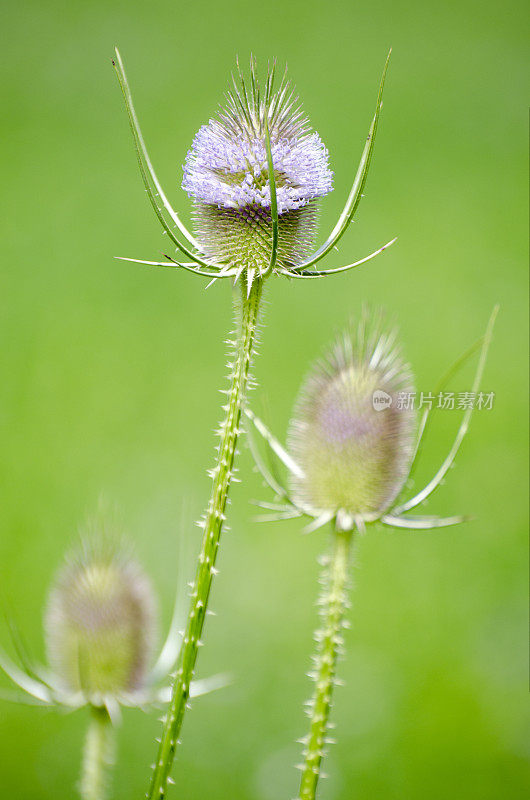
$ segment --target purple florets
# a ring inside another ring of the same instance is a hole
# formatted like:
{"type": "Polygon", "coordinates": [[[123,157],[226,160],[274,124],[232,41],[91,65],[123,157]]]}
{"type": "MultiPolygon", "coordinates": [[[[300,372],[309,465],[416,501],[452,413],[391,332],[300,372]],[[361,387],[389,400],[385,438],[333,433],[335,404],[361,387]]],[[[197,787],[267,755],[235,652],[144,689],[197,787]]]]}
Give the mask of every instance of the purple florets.
{"type": "Polygon", "coordinates": [[[273,268],[279,271],[288,271],[308,258],[314,247],[318,206],[317,200],[332,191],[333,174],[329,168],[328,152],[317,133],[312,131],[289,81],[285,75],[274,93],[274,66],[268,72],[263,90],[259,87],[254,62],[251,58],[249,83],[245,79],[238,66],[238,79],[233,78],[233,87],[226,92],[226,100],[216,116],[198,130],[185,160],[182,187],[194,202],[193,218],[197,241],[207,258],[237,276],[244,270],[251,285],[254,275],[267,275],[274,251],[273,268]],[[270,160],[272,164],[277,206],[277,248],[273,250],[276,216],[271,208],[270,160]]]}
{"type": "MultiPolygon", "coordinates": [[[[225,208],[242,208],[248,206],[270,207],[270,190],[268,180],[267,156],[264,137],[258,135],[234,137],[228,135],[226,130],[214,119],[198,131],[185,161],[182,188],[196,201],[225,208]]],[[[301,208],[313,200],[331,192],[333,175],[328,165],[328,152],[317,133],[305,133],[299,136],[275,136],[275,131],[271,129],[271,149],[275,175],[278,209],[279,214],[301,208]]]]}

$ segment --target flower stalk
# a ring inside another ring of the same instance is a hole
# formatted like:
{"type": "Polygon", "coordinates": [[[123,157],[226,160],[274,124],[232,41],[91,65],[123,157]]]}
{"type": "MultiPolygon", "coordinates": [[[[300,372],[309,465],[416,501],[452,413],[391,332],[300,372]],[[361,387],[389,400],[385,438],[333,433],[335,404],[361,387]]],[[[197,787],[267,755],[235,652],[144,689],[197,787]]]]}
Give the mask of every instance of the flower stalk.
{"type": "Polygon", "coordinates": [[[114,762],[115,745],[114,736],[114,731],[107,708],[92,706],[90,723],[88,728],[83,756],[81,781],[80,782],[80,794],[83,800],[105,800],[109,783],[109,772],[114,762]]]}
{"type": "Polygon", "coordinates": [[[149,798],[158,800],[165,797],[170,771],[189,698],[190,686],[193,676],[207,609],[213,578],[216,573],[215,565],[225,514],[230,484],[234,473],[233,467],[240,427],[242,406],[249,380],[251,362],[256,340],[257,323],[263,284],[262,279],[254,281],[248,288],[245,281],[241,282],[242,297],[238,314],[239,327],[236,338],[236,359],[231,372],[227,403],[224,407],[225,417],[219,429],[220,442],[216,464],[212,472],[212,491],[206,515],[201,524],[204,532],[195,580],[192,586],[190,605],[181,653],[177,668],[170,704],[165,717],[164,728],[150,789],[149,798]]]}
{"type": "Polygon", "coordinates": [[[315,634],[317,645],[317,652],[314,658],[315,669],[311,674],[315,681],[315,691],[308,705],[308,715],[310,720],[309,733],[302,741],[304,745],[302,771],[298,800],[314,800],[319,779],[321,775],[321,763],[325,753],[330,712],[338,658],[342,650],[343,641],[341,632],[344,625],[344,618],[348,603],[347,594],[350,554],[353,535],[351,530],[340,530],[334,526],[333,534],[332,553],[324,560],[323,591],[319,601],[322,624],[315,634]]]}
{"type": "Polygon", "coordinates": [[[242,299],[235,363],[231,368],[226,415],[219,431],[221,441],[216,465],[211,474],[213,482],[211,498],[202,526],[204,534],[195,581],[192,586],[191,605],[171,697],[148,797],[152,800],[164,798],[185,712],[206,613],[228,496],[244,398],[254,345],[259,304],[264,281],[273,275],[299,279],[313,279],[353,269],[384,251],[394,240],[365,258],[339,268],[309,270],[331,250],[349,225],[361,200],[371,160],[380,113],[388,58],[381,78],[375,111],[354,182],[339,220],[323,244],[315,252],[318,201],[332,191],[333,180],[328,151],[302,110],[290,81],[284,76],[275,92],[275,66],[268,71],[264,88],[260,89],[255,62],[251,57],[249,82],[237,64],[237,75],[218,114],[198,131],[185,159],[182,187],[193,202],[194,235],[188,230],[168,200],[154,170],[139,125],[121,56],[117,49],[113,61],[126,106],[142,179],[151,205],[169,240],[189,263],[164,253],[164,261],[124,258],[128,261],[166,268],[183,269],[210,281],[229,280],[240,287],[242,299]]]}

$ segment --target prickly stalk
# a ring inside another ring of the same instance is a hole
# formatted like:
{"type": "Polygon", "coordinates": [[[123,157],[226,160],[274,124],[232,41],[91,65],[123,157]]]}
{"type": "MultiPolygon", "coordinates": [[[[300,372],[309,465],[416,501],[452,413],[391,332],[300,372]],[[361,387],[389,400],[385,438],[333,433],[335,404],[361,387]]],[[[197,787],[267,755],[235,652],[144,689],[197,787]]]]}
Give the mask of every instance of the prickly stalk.
{"type": "Polygon", "coordinates": [[[225,417],[219,429],[220,441],[217,462],[211,473],[213,481],[211,495],[204,522],[200,524],[204,531],[196,576],[191,593],[190,609],[170,703],[166,716],[149,795],[150,800],[158,800],[165,797],[169,775],[189,698],[190,686],[194,673],[213,578],[216,573],[215,565],[225,514],[240,426],[241,410],[249,378],[251,361],[255,343],[258,313],[262,289],[262,280],[255,280],[249,288],[242,281],[242,298],[239,310],[239,327],[236,343],[236,358],[232,369],[227,403],[224,407],[225,417]]]}
{"type": "Polygon", "coordinates": [[[342,648],[342,631],[347,603],[347,590],[352,531],[337,531],[333,532],[333,547],[331,555],[325,560],[324,573],[324,588],[319,602],[322,624],[315,637],[317,642],[317,653],[314,658],[315,668],[312,676],[315,681],[315,690],[308,707],[310,726],[308,736],[302,740],[304,745],[301,781],[298,800],[314,800],[319,779],[321,775],[321,763],[325,753],[333,689],[336,675],[337,660],[342,648]]]}

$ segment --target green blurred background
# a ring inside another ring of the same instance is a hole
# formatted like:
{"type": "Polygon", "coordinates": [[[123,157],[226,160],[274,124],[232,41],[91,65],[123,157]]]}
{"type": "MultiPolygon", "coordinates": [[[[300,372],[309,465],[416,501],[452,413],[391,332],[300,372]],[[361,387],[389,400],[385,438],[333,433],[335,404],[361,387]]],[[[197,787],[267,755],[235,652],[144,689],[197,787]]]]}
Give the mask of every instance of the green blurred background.
{"type": "MultiPolygon", "coordinates": [[[[236,56],[286,61],[310,117],[330,151],[336,191],[322,203],[322,234],[341,210],[366,135],[386,51],[394,46],[380,131],[365,201],[331,266],[354,260],[399,234],[396,246],[358,271],[320,282],[270,281],[253,403],[283,438],[295,393],[310,361],[364,301],[383,305],[396,316],[421,389],[430,390],[449,363],[482,333],[494,302],[502,305],[483,386],[497,394],[494,410],[477,413],[455,469],[428,507],[432,513],[472,512],[477,520],[462,527],[427,533],[372,531],[357,546],[351,629],[333,716],[338,728],[320,795],[322,800],[526,797],[529,785],[526,632],[527,441],[526,250],[527,3],[520,2],[306,2],[94,2],[4,2],[0,23],[2,34],[1,380],[0,583],[20,625],[39,657],[43,655],[41,618],[51,576],[101,495],[117,506],[139,556],[156,585],[164,626],[173,601],[179,536],[191,537],[192,551],[199,547],[199,531],[192,524],[205,507],[224,374],[225,338],[231,323],[230,287],[223,283],[208,290],[193,276],[115,261],[114,254],[156,259],[166,245],[141,187],[121,97],[110,62],[114,43],[120,45],[151,154],[169,195],[189,219],[189,201],[179,187],[183,159],[197,129],[216,111],[236,56]]],[[[234,487],[230,532],[223,540],[207,633],[198,673],[229,671],[235,676],[232,687],[196,702],[186,721],[171,797],[193,800],[287,800],[297,793],[298,738],[306,728],[301,705],[312,689],[306,676],[315,618],[317,556],[326,547],[326,533],[302,537],[299,522],[257,525],[249,499],[266,496],[244,445],[240,461],[245,484],[234,487]]],[[[66,715],[3,703],[0,707],[0,795],[37,800],[74,797],[86,713],[66,715]]],[[[160,728],[155,715],[129,711],[120,730],[115,799],[142,797],[160,728]]],[[[429,478],[449,446],[460,415],[446,411],[433,424],[417,481],[429,478]]],[[[470,388],[472,365],[453,382],[456,391],[470,388]]],[[[9,648],[8,630],[2,623],[0,640],[9,648]]]]}

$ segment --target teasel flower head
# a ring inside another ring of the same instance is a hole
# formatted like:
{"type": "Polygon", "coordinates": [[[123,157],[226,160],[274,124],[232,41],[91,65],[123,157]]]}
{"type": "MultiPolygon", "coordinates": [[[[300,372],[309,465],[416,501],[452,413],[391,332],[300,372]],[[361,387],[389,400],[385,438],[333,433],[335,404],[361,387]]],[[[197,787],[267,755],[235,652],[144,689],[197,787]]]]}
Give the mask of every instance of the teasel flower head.
{"type": "Polygon", "coordinates": [[[268,72],[264,94],[260,92],[253,61],[251,61],[251,84],[248,92],[241,71],[227,95],[227,103],[218,116],[200,129],[186,158],[182,187],[194,202],[194,213],[197,236],[204,252],[213,260],[253,270],[261,275],[268,269],[272,242],[272,202],[269,169],[269,152],[272,160],[278,222],[278,249],[277,264],[288,268],[301,262],[310,254],[316,230],[317,200],[332,191],[332,174],[328,162],[328,152],[317,133],[311,132],[308,121],[303,115],[289,82],[284,78],[277,91],[273,91],[274,71],[268,72]]]}
{"type": "MultiPolygon", "coordinates": [[[[431,405],[425,408],[418,423],[413,407],[407,400],[415,391],[410,369],[402,356],[396,330],[387,330],[383,322],[384,316],[379,312],[370,317],[365,313],[358,326],[351,325],[310,372],[300,391],[289,429],[287,449],[283,447],[261,420],[247,407],[246,414],[255,430],[261,435],[272,457],[279,460],[287,469],[287,481],[279,479],[277,471],[269,468],[252,438],[250,442],[256,464],[266,482],[276,495],[278,503],[258,503],[270,512],[262,518],[268,520],[306,516],[310,518],[306,531],[314,530],[332,521],[339,530],[364,529],[367,523],[380,522],[391,527],[425,529],[455,524],[464,521],[464,517],[405,516],[406,512],[423,503],[442,482],[453,463],[468,428],[473,408],[466,409],[452,447],[438,471],[423,489],[407,500],[399,500],[415,469],[422,440],[432,410],[431,405]]],[[[480,385],[497,312],[495,307],[484,335],[465,355],[466,358],[482,347],[471,392],[476,394],[480,385]]],[[[434,394],[440,391],[458,366],[466,359],[462,357],[445,376],[434,394]]]]}
{"type": "Polygon", "coordinates": [[[80,692],[97,705],[105,695],[118,696],[144,689],[154,648],[156,619],[154,594],[149,581],[139,564],[118,544],[90,542],[72,556],[61,571],[51,591],[45,618],[46,642],[50,666],[68,692],[80,692]]]}
{"type": "Polygon", "coordinates": [[[382,103],[382,95],[388,60],[385,65],[378,95],[376,109],[352,187],[341,214],[327,239],[315,250],[318,202],[333,190],[333,181],[328,152],[318,134],[312,130],[290,82],[285,75],[275,89],[275,67],[269,68],[262,88],[259,83],[255,61],[251,58],[248,79],[237,63],[237,73],[217,115],[199,129],[185,160],[182,187],[193,202],[194,234],[188,230],[169,201],[155,173],[139,126],[121,56],[117,50],[114,64],[125,101],[141,173],[150,202],[167,236],[190,261],[184,262],[165,254],[165,261],[126,260],[154,266],[179,267],[210,279],[230,278],[236,283],[241,277],[249,292],[254,281],[276,273],[291,278],[315,278],[351,269],[369,260],[392,244],[395,239],[364,258],[341,267],[313,270],[313,266],[334,248],[352,220],[362,197],[371,160],[382,103]]]}
{"type": "MultiPolygon", "coordinates": [[[[168,702],[171,688],[163,684],[176,663],[181,647],[181,630],[185,609],[185,583],[180,586],[168,635],[159,653],[155,653],[158,618],[155,596],[150,581],[123,538],[95,535],[91,529],[90,536],[83,537],[82,544],[67,557],[51,588],[44,616],[44,634],[48,659],[46,665],[38,665],[29,654],[16,626],[11,622],[13,640],[20,662],[20,667],[0,649],[0,667],[25,694],[27,703],[78,708],[86,705],[107,710],[112,722],[120,721],[119,706],[146,708],[168,702]]],[[[221,675],[192,683],[191,696],[198,696],[219,687],[227,681],[221,675]]],[[[24,695],[18,695],[13,699],[24,703],[24,695]]]]}
{"type": "Polygon", "coordinates": [[[413,389],[412,375],[395,342],[395,332],[384,333],[379,324],[363,319],[357,329],[348,330],[310,372],[299,394],[291,424],[288,442],[289,448],[301,469],[300,473],[292,475],[290,481],[292,494],[298,504],[311,509],[318,515],[326,512],[354,519],[361,516],[366,519],[379,516],[395,498],[405,482],[413,454],[416,422],[414,409],[398,407],[399,392],[411,393],[413,389]],[[373,402],[379,393],[390,404],[382,410],[373,402]]]}

